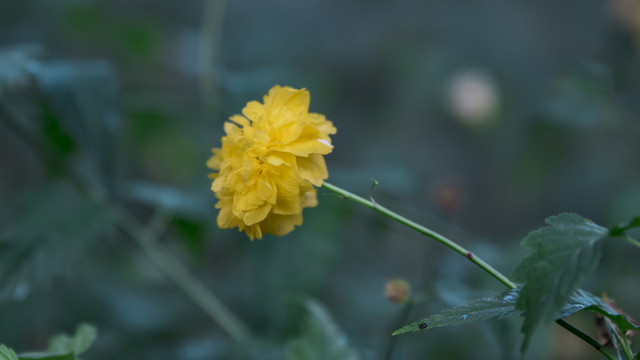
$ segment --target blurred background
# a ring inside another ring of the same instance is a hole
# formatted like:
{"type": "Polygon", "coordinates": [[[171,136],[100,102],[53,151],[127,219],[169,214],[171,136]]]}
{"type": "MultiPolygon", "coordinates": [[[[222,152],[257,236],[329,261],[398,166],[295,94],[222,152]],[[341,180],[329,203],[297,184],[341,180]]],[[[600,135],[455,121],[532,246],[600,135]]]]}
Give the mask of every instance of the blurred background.
{"type": "MultiPolygon", "coordinates": [[[[1,0],[0,13],[0,341],[19,351],[44,349],[51,334],[72,331],[79,322],[91,322],[101,333],[85,359],[514,359],[519,355],[521,319],[487,321],[390,338],[396,328],[446,308],[503,290],[502,285],[444,247],[354,203],[319,192],[319,207],[305,210],[305,224],[287,236],[250,242],[242,232],[217,229],[215,203],[205,165],[211,148],[219,146],[224,121],[251,100],[258,100],[275,84],[307,88],[311,93],[311,111],[324,114],[338,127],[334,152],[327,157],[331,183],[366,196],[373,177],[380,183],[373,192],[377,201],[461,243],[508,275],[526,254],[518,243],[530,231],[544,225],[544,218],[564,211],[576,212],[607,227],[640,215],[640,3],[635,0],[505,1],[258,0],[154,1],[1,0]],[[106,199],[155,232],[163,245],[248,325],[254,335],[250,343],[238,346],[161,272],[131,237],[111,220],[112,208],[94,199],[106,199]],[[420,301],[403,320],[404,307],[385,297],[385,282],[392,278],[405,278],[420,301]],[[312,298],[326,311],[306,311],[301,296],[312,298]],[[293,355],[298,348],[310,349],[307,357],[293,355]]],[[[612,298],[633,317],[640,318],[637,251],[614,239],[607,244],[601,266],[583,288],[612,298]]],[[[557,326],[541,330],[531,351],[531,359],[599,359],[597,352],[557,326]]],[[[570,320],[595,337],[595,320],[587,313],[570,320]]]]}

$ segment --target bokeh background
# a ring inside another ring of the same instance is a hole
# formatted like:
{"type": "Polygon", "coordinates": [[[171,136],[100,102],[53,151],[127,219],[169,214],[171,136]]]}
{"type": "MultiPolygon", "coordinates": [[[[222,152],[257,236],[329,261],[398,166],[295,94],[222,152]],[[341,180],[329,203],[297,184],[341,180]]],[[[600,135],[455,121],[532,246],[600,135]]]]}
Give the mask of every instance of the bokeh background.
{"type": "MultiPolygon", "coordinates": [[[[243,233],[216,228],[216,212],[205,165],[211,148],[219,145],[224,120],[276,84],[310,89],[312,111],[325,114],[338,127],[334,152],[327,157],[331,183],[367,196],[374,177],[380,184],[372,191],[377,201],[460,242],[508,275],[526,254],[518,242],[551,215],[571,210],[607,227],[640,214],[640,2],[632,0],[505,1],[258,0],[154,1],[1,0],[0,17],[0,341],[19,351],[44,349],[51,334],[72,331],[80,321],[97,325],[101,335],[85,359],[289,359],[292,343],[302,340],[323,344],[297,298],[308,296],[322,304],[339,330],[333,329],[333,343],[347,358],[385,359],[392,332],[400,325],[502,289],[500,284],[449,250],[358,205],[319,191],[319,207],[305,210],[305,224],[286,237],[250,242],[243,233]],[[239,347],[150,262],[134,241],[110,221],[109,209],[89,199],[98,197],[124,208],[138,221],[152,224],[161,242],[250,327],[256,339],[239,347]],[[385,298],[384,282],[395,277],[405,278],[420,301],[402,323],[403,307],[385,298]]],[[[517,359],[520,319],[508,319],[426,331],[395,338],[392,359],[517,359]]],[[[596,294],[605,293],[632,316],[640,317],[637,250],[617,241],[607,243],[601,267],[582,286],[596,294]]],[[[530,358],[569,359],[599,358],[597,353],[557,326],[540,331],[530,358]]],[[[571,320],[595,336],[595,322],[590,314],[580,314],[571,320]]],[[[332,358],[316,352],[309,359],[332,358]]]]}

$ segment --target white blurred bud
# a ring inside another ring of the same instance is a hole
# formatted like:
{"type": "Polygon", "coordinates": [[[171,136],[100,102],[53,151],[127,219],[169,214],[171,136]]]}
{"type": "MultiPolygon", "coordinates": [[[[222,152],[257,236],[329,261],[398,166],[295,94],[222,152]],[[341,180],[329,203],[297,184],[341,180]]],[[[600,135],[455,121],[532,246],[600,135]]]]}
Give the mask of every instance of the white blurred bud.
{"type": "Polygon", "coordinates": [[[486,124],[491,119],[498,109],[499,96],[497,88],[492,78],[485,72],[474,70],[466,70],[454,74],[450,80],[448,85],[447,104],[452,114],[462,122],[470,126],[486,124]]]}

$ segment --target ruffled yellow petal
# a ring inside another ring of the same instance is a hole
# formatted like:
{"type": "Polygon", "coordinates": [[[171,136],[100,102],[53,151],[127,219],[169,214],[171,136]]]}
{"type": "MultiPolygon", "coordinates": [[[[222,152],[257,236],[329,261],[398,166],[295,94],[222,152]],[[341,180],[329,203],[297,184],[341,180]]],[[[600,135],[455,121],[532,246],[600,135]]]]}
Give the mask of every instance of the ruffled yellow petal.
{"type": "Polygon", "coordinates": [[[220,228],[236,228],[245,232],[251,240],[262,238],[263,234],[285,235],[302,223],[302,208],[317,206],[316,190],[312,186],[320,186],[328,176],[323,156],[332,151],[330,136],[336,132],[335,126],[322,115],[308,112],[310,97],[308,90],[274,86],[263,99],[262,103],[255,101],[248,102],[240,115],[234,115],[224,125],[225,135],[222,139],[222,146],[213,150],[213,155],[207,160],[207,167],[219,171],[209,176],[213,179],[211,187],[218,199],[216,206],[220,210],[217,221],[220,228]]]}
{"type": "Polygon", "coordinates": [[[311,154],[307,157],[297,157],[297,167],[301,177],[316,186],[322,186],[323,180],[328,178],[328,173],[324,159],[321,154],[311,154]]]}

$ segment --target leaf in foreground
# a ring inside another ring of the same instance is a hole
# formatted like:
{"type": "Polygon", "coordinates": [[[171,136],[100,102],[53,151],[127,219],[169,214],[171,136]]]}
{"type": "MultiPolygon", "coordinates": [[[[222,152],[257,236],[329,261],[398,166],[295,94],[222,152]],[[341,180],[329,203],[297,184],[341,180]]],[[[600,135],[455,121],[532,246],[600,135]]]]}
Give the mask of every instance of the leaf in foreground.
{"type": "MultiPolygon", "coordinates": [[[[431,328],[456,325],[477,320],[483,320],[493,318],[503,319],[515,315],[524,313],[517,309],[516,305],[519,295],[519,289],[514,289],[492,297],[473,300],[466,305],[443,310],[439,313],[407,325],[395,331],[392,335],[397,335],[431,328]]],[[[632,330],[640,331],[640,327],[636,324],[626,315],[618,312],[598,297],[584,290],[580,289],[571,294],[568,302],[563,305],[557,318],[565,318],[579,311],[586,310],[592,311],[600,314],[611,320],[621,331],[632,330]]]]}
{"type": "Polygon", "coordinates": [[[2,344],[0,344],[0,360],[18,360],[18,356],[17,355],[13,350],[2,344]]]}
{"type": "Polygon", "coordinates": [[[608,230],[576,214],[565,213],[545,219],[549,226],[531,232],[522,242],[523,246],[534,253],[525,258],[515,270],[514,277],[517,281],[524,283],[521,289],[520,295],[515,307],[526,314],[522,329],[525,336],[522,348],[523,353],[528,346],[534,332],[541,323],[548,323],[557,318],[561,309],[572,293],[579,285],[586,275],[590,274],[598,265],[601,255],[601,240],[607,237],[608,230]]]}
{"type": "Polygon", "coordinates": [[[430,328],[456,325],[472,321],[493,318],[503,319],[519,313],[516,309],[515,305],[518,297],[518,290],[514,289],[493,297],[477,299],[471,302],[466,305],[443,310],[439,313],[410,324],[403,327],[395,331],[392,335],[397,335],[409,332],[413,332],[430,328]]]}

